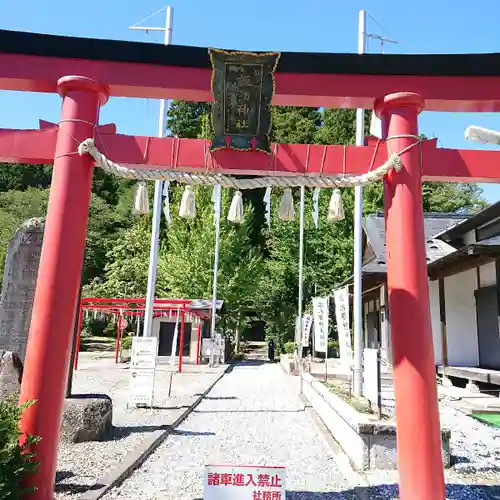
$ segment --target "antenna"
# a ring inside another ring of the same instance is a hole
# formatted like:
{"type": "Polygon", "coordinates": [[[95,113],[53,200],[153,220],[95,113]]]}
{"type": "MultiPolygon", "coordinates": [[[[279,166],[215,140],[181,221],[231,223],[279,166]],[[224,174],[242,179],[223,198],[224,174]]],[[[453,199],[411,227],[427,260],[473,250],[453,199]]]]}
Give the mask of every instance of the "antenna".
{"type": "Polygon", "coordinates": [[[379,35],[375,34],[366,34],[366,37],[380,41],[381,47],[381,52],[383,55],[384,51],[384,43],[387,43],[398,44],[398,42],[394,40],[387,38],[385,38],[379,35]]]}
{"type": "Polygon", "coordinates": [[[164,45],[170,45],[171,43],[173,27],[173,9],[170,5],[162,8],[133,25],[128,28],[131,30],[138,30],[145,31],[147,36],[150,31],[163,32],[165,33],[164,45]],[[145,26],[140,26],[141,23],[150,19],[162,11],[166,11],[166,22],[165,27],[145,26]]]}

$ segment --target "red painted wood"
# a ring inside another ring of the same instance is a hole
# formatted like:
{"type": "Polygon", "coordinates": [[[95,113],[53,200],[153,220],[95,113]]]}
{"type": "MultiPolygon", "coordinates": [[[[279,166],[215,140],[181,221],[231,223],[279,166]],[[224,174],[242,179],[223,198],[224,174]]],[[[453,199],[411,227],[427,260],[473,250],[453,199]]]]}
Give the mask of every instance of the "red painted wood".
{"type": "Polygon", "coordinates": [[[80,141],[92,133],[92,124],[97,122],[99,105],[106,99],[106,91],[91,80],[81,77],[67,77],[59,81],[59,90],[63,98],[61,116],[64,121],[59,128],[56,152],[39,271],[36,288],[20,397],[20,403],[36,400],[23,414],[20,426],[22,435],[31,434],[43,438],[33,447],[39,462],[38,473],[28,478],[29,485],[37,487],[31,500],[47,500],[53,498],[58,446],[74,325],[84,252],[89,205],[91,196],[93,166],[90,159],[72,155],[75,140],[80,141]]]}
{"type": "MultiPolygon", "coordinates": [[[[277,72],[276,77],[276,89],[273,105],[317,106],[372,109],[374,98],[403,90],[418,93],[425,99],[426,110],[437,111],[466,111],[491,112],[500,110],[500,100],[498,96],[500,77],[428,77],[376,75],[296,74],[277,72]]],[[[83,75],[109,86],[111,96],[129,97],[177,99],[195,101],[212,101],[210,85],[212,70],[185,67],[116,62],[10,54],[2,53],[0,57],[0,89],[7,90],[44,92],[53,93],[57,91],[56,81],[64,75],[83,75]]]]}
{"type": "MultiPolygon", "coordinates": [[[[420,153],[417,148],[411,148],[401,156],[405,167],[398,174],[390,177],[387,182],[385,205],[386,209],[387,277],[391,332],[397,425],[397,442],[400,500],[445,500],[445,493],[438,405],[429,300],[423,212],[420,153]]],[[[380,103],[379,112],[384,111],[383,115],[388,127],[388,137],[400,136],[390,141],[388,151],[401,150],[412,144],[413,139],[407,136],[418,134],[418,115],[423,107],[423,100],[417,94],[402,93],[388,96],[380,103]]]]}
{"type": "MultiPolygon", "coordinates": [[[[306,171],[310,174],[360,174],[368,171],[376,148],[376,141],[370,140],[367,146],[355,147],[310,145],[308,162],[308,146],[300,144],[286,144],[277,146],[275,158],[262,152],[242,152],[231,150],[218,151],[207,157],[206,152],[209,143],[203,140],[162,138],[116,134],[103,135],[96,138],[96,146],[113,161],[124,166],[131,165],[169,169],[174,168],[183,171],[214,171],[227,174],[281,175],[286,174],[291,175],[302,174],[306,171]],[[344,170],[344,148],[346,162],[344,170]]],[[[499,163],[500,153],[496,151],[463,150],[436,148],[436,139],[423,141],[422,147],[424,162],[423,179],[450,182],[498,182],[500,175],[499,163]]],[[[0,162],[16,163],[49,164],[53,162],[58,129],[45,128],[41,130],[18,130],[0,129],[0,162]]],[[[387,157],[382,143],[378,148],[373,165],[373,169],[384,163],[387,157]]]]}
{"type": "MultiPolygon", "coordinates": [[[[116,134],[116,124],[110,123],[111,124],[99,125],[96,127],[98,134],[116,134]]],[[[49,122],[45,120],[39,119],[39,126],[40,130],[53,129],[57,129],[59,125],[56,123],[49,122]]]]}

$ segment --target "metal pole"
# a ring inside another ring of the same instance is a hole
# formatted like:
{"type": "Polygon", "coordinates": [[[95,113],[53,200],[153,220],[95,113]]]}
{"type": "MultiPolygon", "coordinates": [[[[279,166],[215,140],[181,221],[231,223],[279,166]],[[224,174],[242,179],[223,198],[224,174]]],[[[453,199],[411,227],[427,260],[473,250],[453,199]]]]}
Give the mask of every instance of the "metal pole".
{"type": "Polygon", "coordinates": [[[300,197],[300,211],[299,234],[299,263],[298,294],[298,308],[299,326],[298,339],[297,339],[299,347],[299,360],[301,360],[303,351],[302,340],[302,321],[303,299],[303,271],[304,249],[304,217],[305,195],[305,186],[301,186],[300,197]]]}
{"type": "MultiPolygon", "coordinates": [[[[363,190],[361,186],[356,186],[355,191],[354,214],[354,290],[353,311],[354,333],[354,365],[353,369],[354,383],[353,385],[354,395],[359,397],[362,393],[362,367],[363,345],[363,337],[362,326],[363,322],[362,299],[362,229],[363,207],[363,190]]],[[[359,13],[358,36],[358,54],[364,54],[366,46],[366,32],[365,28],[366,20],[366,11],[362,10],[359,13]]],[[[364,143],[364,109],[357,109],[356,116],[356,145],[361,147],[364,143]]]]}
{"type": "Polygon", "coordinates": [[[214,266],[213,283],[212,309],[211,326],[211,337],[210,360],[210,366],[214,365],[215,348],[214,350],[215,337],[216,315],[217,284],[219,261],[220,239],[220,226],[221,204],[221,198],[222,190],[220,184],[217,187],[217,204],[215,212],[215,219],[216,233],[214,266]]]}
{"type": "MultiPolygon", "coordinates": [[[[149,263],[147,292],[144,319],[143,336],[150,337],[152,333],[153,309],[155,295],[156,277],[158,254],[160,226],[162,210],[162,203],[163,181],[155,181],[154,201],[150,252],[149,263]]],[[[173,8],[169,5],[166,9],[166,25],[164,29],[164,45],[171,45],[173,26],[173,8]]],[[[160,108],[158,126],[158,137],[164,137],[166,132],[166,111],[168,104],[163,98],[160,102],[160,108]]],[[[142,28],[146,30],[149,28],[142,28]]]]}

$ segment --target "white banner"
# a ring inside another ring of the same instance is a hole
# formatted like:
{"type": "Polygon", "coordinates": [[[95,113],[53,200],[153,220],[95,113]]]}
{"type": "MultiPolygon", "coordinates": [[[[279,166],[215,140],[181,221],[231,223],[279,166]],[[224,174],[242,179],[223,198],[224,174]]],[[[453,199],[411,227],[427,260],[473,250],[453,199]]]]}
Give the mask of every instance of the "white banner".
{"type": "Polygon", "coordinates": [[[132,344],[129,394],[128,403],[135,405],[143,405],[152,406],[154,394],[154,385],[157,350],[157,341],[156,337],[132,337],[132,344]]]}
{"type": "Polygon", "coordinates": [[[328,312],[329,308],[328,301],[328,297],[324,298],[313,298],[314,333],[315,347],[315,351],[327,353],[328,333],[328,312]]]}
{"type": "Polygon", "coordinates": [[[348,367],[352,365],[352,348],[349,315],[349,300],[348,287],[347,287],[334,291],[335,312],[339,342],[340,356],[341,362],[348,367]]]}
{"type": "Polygon", "coordinates": [[[310,337],[310,333],[313,321],[313,319],[312,315],[304,315],[302,321],[302,344],[305,348],[309,346],[310,337]]]}
{"type": "Polygon", "coordinates": [[[214,466],[208,465],[205,467],[204,482],[204,491],[203,500],[286,500],[286,467],[248,466],[214,466]]]}

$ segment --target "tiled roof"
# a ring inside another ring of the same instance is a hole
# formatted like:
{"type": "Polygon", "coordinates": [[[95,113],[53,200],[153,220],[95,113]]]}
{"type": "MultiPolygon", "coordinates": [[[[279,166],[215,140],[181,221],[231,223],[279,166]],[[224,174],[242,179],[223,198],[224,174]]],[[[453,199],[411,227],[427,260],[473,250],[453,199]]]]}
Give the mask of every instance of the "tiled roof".
{"type": "MultiPolygon", "coordinates": [[[[433,237],[467,218],[465,215],[430,213],[424,213],[424,230],[426,241],[427,262],[430,263],[443,257],[455,251],[455,248],[441,240],[433,237]]],[[[386,273],[385,228],[384,213],[377,213],[367,216],[364,222],[364,228],[367,239],[376,256],[368,263],[363,266],[363,273],[386,273]]]]}

